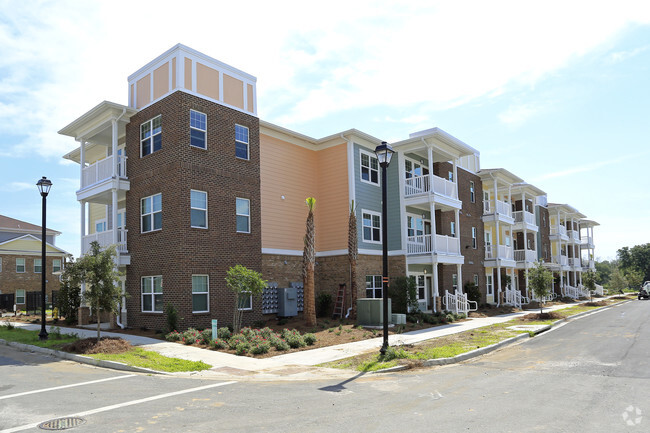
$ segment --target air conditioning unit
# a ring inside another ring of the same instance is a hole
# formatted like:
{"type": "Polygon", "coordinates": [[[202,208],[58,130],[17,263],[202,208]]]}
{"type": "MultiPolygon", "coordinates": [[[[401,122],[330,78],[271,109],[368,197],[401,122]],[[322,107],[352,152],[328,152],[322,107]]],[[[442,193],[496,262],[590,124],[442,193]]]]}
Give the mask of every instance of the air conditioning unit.
{"type": "MultiPolygon", "coordinates": [[[[363,326],[383,326],[383,298],[361,298],[357,300],[357,324],[363,326]]],[[[389,297],[388,302],[388,311],[389,325],[391,320],[391,315],[392,307],[391,300],[389,297]]]]}

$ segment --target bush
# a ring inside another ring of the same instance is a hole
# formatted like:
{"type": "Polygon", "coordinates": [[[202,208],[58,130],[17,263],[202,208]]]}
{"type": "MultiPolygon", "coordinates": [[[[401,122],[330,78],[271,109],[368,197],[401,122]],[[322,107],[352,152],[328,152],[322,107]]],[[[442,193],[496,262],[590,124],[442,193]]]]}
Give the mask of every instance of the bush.
{"type": "Polygon", "coordinates": [[[469,282],[464,285],[465,294],[466,293],[469,301],[473,301],[480,305],[481,301],[481,293],[479,287],[472,282],[469,282]]]}
{"type": "Polygon", "coordinates": [[[209,345],[212,340],[212,329],[210,328],[206,328],[205,330],[201,331],[198,337],[198,341],[200,344],[209,345]]]}
{"type": "Polygon", "coordinates": [[[217,336],[219,339],[226,340],[226,341],[230,339],[232,335],[231,330],[227,327],[222,327],[217,329],[217,336]]]}
{"type": "Polygon", "coordinates": [[[228,348],[228,343],[222,339],[218,338],[217,339],[210,341],[209,345],[210,349],[215,350],[223,350],[227,348],[228,348]]]}
{"type": "Polygon", "coordinates": [[[278,351],[284,351],[289,350],[289,346],[287,342],[279,335],[274,333],[269,339],[269,341],[272,347],[273,347],[278,351]]]}
{"type": "Polygon", "coordinates": [[[455,318],[453,313],[447,313],[445,317],[445,321],[449,323],[450,323],[454,322],[455,318]]]}
{"type": "Polygon", "coordinates": [[[247,344],[247,340],[245,336],[241,334],[236,334],[232,336],[229,338],[228,343],[230,349],[235,350],[239,344],[243,343],[247,344]]]}
{"type": "Polygon", "coordinates": [[[328,293],[324,292],[320,292],[316,298],[316,313],[317,317],[327,317],[330,315],[330,311],[332,306],[332,295],[328,293]]]}
{"type": "Polygon", "coordinates": [[[182,339],[183,343],[187,345],[191,345],[195,343],[199,337],[199,331],[193,328],[188,328],[182,335],[182,339]]]}
{"type": "Polygon", "coordinates": [[[248,353],[250,346],[248,342],[244,341],[243,342],[239,342],[235,347],[235,349],[236,355],[241,356],[245,355],[248,353]]]}
{"type": "Polygon", "coordinates": [[[250,354],[265,354],[270,350],[271,346],[270,342],[265,338],[260,335],[257,335],[252,337],[249,341],[250,347],[250,354]]]}
{"type": "Polygon", "coordinates": [[[392,313],[406,314],[419,311],[419,305],[418,307],[416,281],[414,277],[406,277],[402,276],[394,279],[388,290],[389,296],[392,301],[392,313]]]}
{"type": "Polygon", "coordinates": [[[314,345],[317,340],[316,335],[312,333],[308,333],[303,336],[304,342],[305,340],[306,345],[310,346],[314,345]]]}
{"type": "Polygon", "coordinates": [[[282,336],[286,341],[290,348],[297,348],[307,346],[304,339],[297,330],[293,329],[294,330],[283,329],[282,336]]]}
{"type": "Polygon", "coordinates": [[[172,342],[176,342],[181,341],[181,340],[183,336],[182,334],[175,330],[166,335],[165,338],[168,341],[172,342]]]}
{"type": "Polygon", "coordinates": [[[174,330],[178,329],[178,313],[174,305],[170,303],[167,303],[164,310],[166,317],[167,328],[167,332],[170,332],[174,330]]]}
{"type": "Polygon", "coordinates": [[[58,308],[59,315],[65,317],[65,323],[69,325],[77,321],[77,312],[81,302],[80,287],[73,287],[67,279],[63,279],[57,297],[56,307],[58,308]]]}
{"type": "Polygon", "coordinates": [[[397,347],[389,346],[386,350],[385,355],[379,355],[379,360],[383,362],[387,362],[396,359],[402,359],[408,357],[408,353],[402,348],[397,347]]]}

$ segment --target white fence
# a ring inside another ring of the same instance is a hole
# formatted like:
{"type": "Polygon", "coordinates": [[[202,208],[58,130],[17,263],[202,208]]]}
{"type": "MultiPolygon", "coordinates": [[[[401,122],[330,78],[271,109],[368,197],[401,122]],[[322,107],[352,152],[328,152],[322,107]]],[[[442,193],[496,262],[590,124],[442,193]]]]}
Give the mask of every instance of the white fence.
{"type": "Polygon", "coordinates": [[[503,245],[486,245],[486,252],[485,259],[494,259],[499,258],[509,260],[513,260],[513,252],[512,247],[503,245]]]}
{"type": "MultiPolygon", "coordinates": [[[[113,156],[108,157],[88,166],[83,169],[82,184],[82,188],[84,188],[95,184],[101,181],[111,178],[113,173],[113,156]]],[[[117,173],[118,177],[126,178],[126,164],[127,156],[118,156],[117,167],[117,173]]]]}
{"type": "Polygon", "coordinates": [[[471,311],[477,311],[478,307],[477,302],[468,300],[467,295],[460,292],[454,294],[447,291],[445,291],[445,294],[442,298],[442,302],[445,310],[458,314],[463,314],[467,315],[471,311]]]}
{"type": "Polygon", "coordinates": [[[504,295],[504,305],[508,305],[512,306],[516,308],[522,308],[522,305],[530,303],[528,297],[522,295],[520,291],[516,289],[512,289],[506,288],[504,295]]]}

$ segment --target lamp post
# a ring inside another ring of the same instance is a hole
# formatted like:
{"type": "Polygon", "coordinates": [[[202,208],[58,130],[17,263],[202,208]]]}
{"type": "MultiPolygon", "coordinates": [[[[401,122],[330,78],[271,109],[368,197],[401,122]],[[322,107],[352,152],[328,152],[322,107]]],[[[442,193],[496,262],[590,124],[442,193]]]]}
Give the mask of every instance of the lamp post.
{"type": "Polygon", "coordinates": [[[388,267],[387,212],[387,168],[394,152],[391,146],[384,141],[374,150],[382,170],[382,240],[383,252],[382,256],[383,262],[382,288],[383,306],[383,343],[380,352],[384,356],[388,347],[388,267]]]}
{"type": "Polygon", "coordinates": [[[39,334],[39,340],[48,340],[48,334],[46,330],[46,198],[53,183],[44,176],[36,184],[42,197],[42,233],[41,276],[41,330],[39,334]]]}

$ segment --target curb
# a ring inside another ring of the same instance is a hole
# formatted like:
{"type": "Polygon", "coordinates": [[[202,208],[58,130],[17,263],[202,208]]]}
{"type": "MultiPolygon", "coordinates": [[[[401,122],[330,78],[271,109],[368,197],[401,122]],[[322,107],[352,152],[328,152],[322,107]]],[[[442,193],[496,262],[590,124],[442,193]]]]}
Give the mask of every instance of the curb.
{"type": "Polygon", "coordinates": [[[0,339],[0,344],[15,348],[24,352],[34,352],[58,358],[95,366],[98,367],[130,372],[152,374],[168,375],[169,373],[149,369],[145,368],[132,366],[122,363],[114,361],[99,360],[93,358],[61,351],[24,344],[22,343],[10,342],[0,339]]]}
{"type": "MultiPolygon", "coordinates": [[[[532,332],[534,335],[525,332],[515,337],[510,338],[497,343],[457,355],[453,357],[430,359],[423,362],[421,366],[426,367],[454,364],[483,355],[484,355],[503,347],[534,336],[550,330],[556,326],[581,317],[631,302],[631,300],[627,300],[613,305],[605,306],[593,310],[580,313],[556,321],[551,324],[532,332]]],[[[412,369],[407,365],[401,365],[371,372],[373,374],[397,372],[412,369]]]]}

